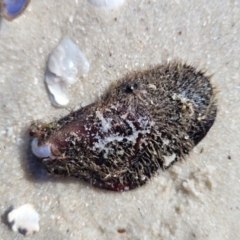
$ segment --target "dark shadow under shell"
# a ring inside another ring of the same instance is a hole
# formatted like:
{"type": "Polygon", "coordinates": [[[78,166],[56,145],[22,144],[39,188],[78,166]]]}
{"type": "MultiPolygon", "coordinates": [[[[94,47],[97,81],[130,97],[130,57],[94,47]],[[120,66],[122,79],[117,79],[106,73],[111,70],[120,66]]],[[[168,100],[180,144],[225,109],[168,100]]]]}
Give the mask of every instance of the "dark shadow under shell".
{"type": "Polygon", "coordinates": [[[203,139],[213,124],[216,116],[217,110],[214,93],[209,78],[191,66],[174,63],[167,65],[160,65],[150,69],[129,74],[122,79],[111,85],[101,100],[72,113],[58,121],[48,124],[36,122],[31,126],[30,135],[38,139],[39,146],[50,145],[52,155],[41,159],[48,172],[55,175],[74,176],[89,182],[93,185],[105,189],[117,191],[132,189],[142,185],[160,168],[167,168],[175,162],[185,157],[193,147],[203,139]]]}

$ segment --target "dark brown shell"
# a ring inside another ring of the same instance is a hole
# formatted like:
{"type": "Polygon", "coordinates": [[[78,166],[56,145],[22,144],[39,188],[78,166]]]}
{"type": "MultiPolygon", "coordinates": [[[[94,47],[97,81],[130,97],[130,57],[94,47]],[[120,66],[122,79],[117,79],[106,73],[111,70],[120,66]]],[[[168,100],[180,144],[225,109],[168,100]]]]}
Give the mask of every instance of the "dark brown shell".
{"type": "Polygon", "coordinates": [[[213,124],[215,119],[217,110],[214,93],[208,77],[190,66],[174,63],[167,65],[160,65],[150,69],[129,74],[122,79],[111,85],[109,89],[100,101],[96,102],[66,116],[58,121],[49,124],[35,123],[31,126],[30,135],[38,138],[39,146],[46,144],[51,144],[52,156],[40,160],[49,172],[55,175],[73,176],[85,180],[98,187],[116,191],[132,189],[142,185],[160,168],[167,168],[172,164],[187,155],[192,149],[207,133],[213,124]]]}

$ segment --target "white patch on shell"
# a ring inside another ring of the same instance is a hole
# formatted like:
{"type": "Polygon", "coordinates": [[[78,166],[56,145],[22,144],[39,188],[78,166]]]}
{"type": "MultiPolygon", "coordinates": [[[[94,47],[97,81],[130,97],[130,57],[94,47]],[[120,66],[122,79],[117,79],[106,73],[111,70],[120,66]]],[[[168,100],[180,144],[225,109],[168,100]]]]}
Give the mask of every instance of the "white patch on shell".
{"type": "Polygon", "coordinates": [[[25,235],[25,236],[29,236],[39,231],[39,215],[35,209],[34,209],[33,205],[29,204],[25,204],[18,208],[11,211],[8,215],[8,221],[11,225],[12,230],[16,232],[19,232],[25,235]]]}
{"type": "Polygon", "coordinates": [[[163,145],[169,145],[170,141],[169,139],[162,139],[163,145]]]}
{"type": "MultiPolygon", "coordinates": [[[[71,132],[70,132],[68,137],[65,138],[65,141],[69,143],[71,142],[72,145],[76,145],[76,142],[81,141],[81,137],[75,132],[73,131],[71,132]]],[[[86,126],[85,129],[86,131],[86,126]]]]}
{"type": "Polygon", "coordinates": [[[31,148],[34,155],[40,158],[46,158],[51,156],[52,155],[51,151],[51,147],[50,144],[46,144],[41,146],[38,145],[38,138],[34,138],[31,143],[31,148]]]}
{"type": "MultiPolygon", "coordinates": [[[[151,129],[151,128],[155,123],[151,121],[150,123],[147,118],[141,117],[138,120],[141,130],[137,130],[133,123],[134,122],[128,121],[130,120],[125,120],[132,130],[132,134],[128,136],[123,136],[118,133],[112,133],[108,136],[102,137],[97,134],[95,137],[96,141],[93,146],[93,150],[95,151],[96,150],[100,151],[105,150],[105,152],[104,157],[107,158],[108,157],[108,153],[112,151],[112,148],[106,146],[110,143],[115,142],[121,142],[125,140],[129,142],[133,145],[135,145],[137,141],[139,134],[143,135],[143,136],[150,133],[151,129]]],[[[111,130],[111,119],[109,118],[105,119],[101,113],[98,113],[98,117],[101,121],[102,126],[100,131],[103,133],[107,133],[110,128],[111,130]]],[[[144,141],[145,140],[141,141],[144,142],[144,141]]]]}
{"type": "Polygon", "coordinates": [[[176,159],[176,155],[174,152],[172,155],[168,156],[163,155],[164,159],[164,161],[163,166],[166,167],[170,166],[170,164],[176,159]]]}
{"type": "Polygon", "coordinates": [[[148,84],[148,88],[155,90],[157,89],[156,85],[152,84],[148,84]]]}
{"type": "Polygon", "coordinates": [[[96,113],[96,116],[101,122],[102,129],[101,129],[104,134],[105,131],[105,133],[109,131],[112,127],[111,121],[113,120],[110,118],[104,118],[102,113],[98,111],[96,113]]]}
{"type": "Polygon", "coordinates": [[[126,0],[89,0],[89,2],[93,5],[97,7],[109,9],[118,7],[122,5],[125,1],[126,0]]]}
{"type": "Polygon", "coordinates": [[[87,59],[83,53],[79,49],[77,45],[68,37],[64,37],[62,41],[56,47],[51,54],[48,61],[46,74],[45,75],[45,79],[48,89],[50,93],[50,99],[54,105],[59,106],[66,106],[69,102],[68,92],[68,88],[77,81],[79,76],[82,76],[88,73],[89,69],[89,63],[87,59]]]}

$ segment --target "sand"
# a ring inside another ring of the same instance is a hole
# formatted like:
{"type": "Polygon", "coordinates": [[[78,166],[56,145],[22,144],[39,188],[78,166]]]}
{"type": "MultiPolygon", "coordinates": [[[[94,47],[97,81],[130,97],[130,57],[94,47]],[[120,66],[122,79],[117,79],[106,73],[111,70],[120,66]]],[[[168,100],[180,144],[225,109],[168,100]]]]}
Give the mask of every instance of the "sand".
{"type": "MultiPolygon", "coordinates": [[[[217,0],[207,1],[169,0],[127,0],[123,6],[113,10],[96,9],[85,0],[65,1],[33,0],[22,16],[12,22],[0,20],[0,175],[1,216],[12,205],[17,207],[27,203],[32,203],[40,214],[40,231],[29,239],[100,239],[150,239],[186,239],[211,240],[240,239],[240,176],[239,145],[240,89],[240,4],[238,0],[221,1],[217,0]],[[63,116],[71,109],[76,109],[97,100],[110,84],[130,71],[137,70],[175,59],[190,64],[212,76],[212,82],[218,93],[218,113],[216,121],[209,133],[191,153],[187,159],[177,163],[167,171],[161,171],[143,187],[128,192],[116,193],[94,188],[76,179],[55,178],[48,176],[32,154],[29,147],[30,140],[28,130],[31,121],[39,119],[50,121],[55,117],[63,116]],[[65,35],[69,36],[79,47],[90,62],[90,72],[85,78],[81,78],[70,90],[70,103],[68,108],[56,108],[51,105],[44,81],[44,74],[48,57],[52,50],[65,35]]],[[[0,239],[23,239],[22,235],[13,232],[2,222],[0,226],[0,239]]]]}

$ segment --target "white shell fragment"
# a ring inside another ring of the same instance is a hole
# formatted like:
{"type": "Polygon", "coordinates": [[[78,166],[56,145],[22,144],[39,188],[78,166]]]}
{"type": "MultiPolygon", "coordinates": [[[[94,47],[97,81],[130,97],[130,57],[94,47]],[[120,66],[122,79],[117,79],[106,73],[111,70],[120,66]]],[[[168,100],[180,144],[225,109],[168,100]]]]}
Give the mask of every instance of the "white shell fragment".
{"type": "Polygon", "coordinates": [[[58,44],[49,57],[45,79],[48,89],[50,93],[50,99],[54,105],[59,106],[65,106],[69,103],[68,90],[69,86],[73,84],[77,81],[79,77],[84,75],[88,73],[89,69],[89,63],[87,59],[83,53],[79,49],[77,45],[68,37],[64,37],[62,41],[58,44]]]}
{"type": "Polygon", "coordinates": [[[26,204],[16,209],[13,209],[8,215],[8,222],[11,224],[12,228],[13,231],[18,232],[26,236],[32,235],[33,234],[39,231],[39,215],[35,209],[34,209],[33,205],[29,204],[26,204]]]}
{"type": "Polygon", "coordinates": [[[163,163],[164,167],[169,167],[174,160],[175,162],[176,156],[176,155],[174,152],[172,155],[168,156],[163,155],[164,159],[164,165],[163,163]]]}
{"type": "Polygon", "coordinates": [[[89,0],[89,2],[93,5],[97,7],[105,8],[109,8],[109,9],[118,7],[124,3],[126,1],[124,0],[89,0]]]}
{"type": "Polygon", "coordinates": [[[31,143],[31,148],[34,155],[40,158],[44,158],[49,157],[52,155],[51,150],[50,144],[46,144],[42,146],[39,146],[38,143],[38,138],[34,138],[31,143]]]}

